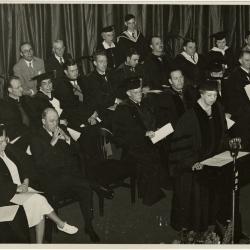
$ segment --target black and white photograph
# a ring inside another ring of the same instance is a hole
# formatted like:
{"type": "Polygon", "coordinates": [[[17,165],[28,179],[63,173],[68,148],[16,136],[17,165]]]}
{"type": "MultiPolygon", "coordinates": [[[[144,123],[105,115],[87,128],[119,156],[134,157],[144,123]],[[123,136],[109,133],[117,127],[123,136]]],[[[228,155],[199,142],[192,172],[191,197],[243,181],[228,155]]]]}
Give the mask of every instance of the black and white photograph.
{"type": "Polygon", "coordinates": [[[71,247],[80,246],[112,247],[117,244],[122,247],[128,247],[132,244],[140,248],[152,246],[165,248],[180,247],[197,244],[201,247],[219,245],[223,246],[236,245],[246,248],[250,240],[250,3],[167,1],[163,2],[89,1],[19,2],[0,1],[0,246],[46,246],[51,247],[66,244],[71,247]]]}

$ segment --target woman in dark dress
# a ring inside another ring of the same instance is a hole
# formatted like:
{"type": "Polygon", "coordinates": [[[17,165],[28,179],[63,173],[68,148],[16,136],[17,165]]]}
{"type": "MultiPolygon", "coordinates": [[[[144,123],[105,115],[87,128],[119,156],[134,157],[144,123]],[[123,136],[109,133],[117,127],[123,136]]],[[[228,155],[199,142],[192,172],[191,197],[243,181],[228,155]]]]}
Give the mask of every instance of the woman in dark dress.
{"type": "Polygon", "coordinates": [[[216,102],[217,96],[217,85],[212,82],[207,82],[199,86],[200,94],[199,99],[192,109],[183,114],[176,126],[171,145],[170,160],[170,164],[171,172],[174,178],[174,187],[171,218],[171,225],[177,230],[192,230],[197,233],[204,232],[210,228],[214,228],[220,208],[219,200],[222,201],[221,192],[218,192],[219,175],[217,170],[212,167],[202,165],[200,162],[222,151],[225,147],[227,141],[226,134],[226,127],[225,116],[219,102],[216,102]]]}

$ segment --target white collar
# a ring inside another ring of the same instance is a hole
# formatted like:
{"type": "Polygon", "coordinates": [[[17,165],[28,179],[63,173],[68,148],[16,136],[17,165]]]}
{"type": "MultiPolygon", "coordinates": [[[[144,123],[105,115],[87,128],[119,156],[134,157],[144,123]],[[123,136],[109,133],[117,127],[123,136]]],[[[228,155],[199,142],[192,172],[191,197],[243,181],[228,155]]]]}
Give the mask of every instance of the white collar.
{"type": "Polygon", "coordinates": [[[116,45],[112,42],[110,46],[105,40],[102,42],[104,49],[114,48],[115,46],[116,45]]]}
{"type": "Polygon", "coordinates": [[[198,63],[199,57],[197,52],[195,52],[194,57],[194,61],[191,56],[184,51],[180,54],[184,56],[186,60],[190,61],[191,63],[196,64],[198,63]]]}
{"type": "Polygon", "coordinates": [[[29,67],[30,63],[31,63],[32,68],[33,66],[33,58],[32,61],[28,61],[24,59],[24,60],[28,67],[29,67]]]}
{"type": "Polygon", "coordinates": [[[60,58],[62,58],[63,63],[64,61],[63,55],[62,57],[60,57],[55,54],[54,54],[56,59],[59,61],[60,64],[60,58]]]}
{"type": "Polygon", "coordinates": [[[210,50],[222,53],[224,55],[225,55],[225,51],[230,47],[226,46],[225,46],[224,50],[217,48],[219,47],[214,47],[210,50]]]}
{"type": "Polygon", "coordinates": [[[240,66],[242,70],[246,72],[248,75],[250,72],[250,71],[249,71],[241,66],[240,66]]]}

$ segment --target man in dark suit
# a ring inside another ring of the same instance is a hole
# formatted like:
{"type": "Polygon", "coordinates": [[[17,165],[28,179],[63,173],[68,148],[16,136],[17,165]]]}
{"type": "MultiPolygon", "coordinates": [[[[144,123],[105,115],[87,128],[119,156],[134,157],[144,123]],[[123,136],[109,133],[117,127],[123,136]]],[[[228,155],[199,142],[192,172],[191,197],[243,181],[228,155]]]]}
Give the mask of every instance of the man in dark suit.
{"type": "Polygon", "coordinates": [[[20,45],[20,51],[21,59],[14,65],[13,69],[14,75],[19,77],[21,81],[23,89],[23,94],[33,96],[36,92],[36,81],[30,79],[39,74],[44,73],[45,69],[44,68],[44,62],[43,60],[39,58],[34,56],[33,48],[32,47],[30,43],[26,42],[25,42],[20,45]]]}
{"type": "Polygon", "coordinates": [[[108,64],[108,69],[112,70],[119,66],[118,61],[119,60],[117,47],[117,43],[115,42],[114,41],[114,30],[113,26],[107,26],[102,29],[101,35],[103,39],[102,43],[101,43],[97,46],[97,50],[105,50],[107,56],[108,64]]]}
{"type": "Polygon", "coordinates": [[[63,65],[69,58],[73,58],[72,57],[69,53],[65,53],[65,46],[63,40],[56,40],[53,42],[53,46],[52,50],[53,54],[52,55],[49,59],[45,61],[45,71],[47,72],[51,71],[55,71],[56,77],[57,78],[59,78],[64,76],[64,69],[63,65]]]}
{"type": "Polygon", "coordinates": [[[231,130],[235,136],[240,136],[242,139],[242,145],[245,150],[250,150],[250,102],[249,98],[250,74],[250,51],[242,51],[240,57],[239,61],[241,66],[236,67],[232,73],[229,76],[228,80],[223,83],[222,87],[222,91],[224,95],[223,99],[225,106],[225,111],[231,114],[231,119],[235,121],[235,125],[233,126],[231,130]]]}
{"type": "Polygon", "coordinates": [[[144,80],[147,85],[152,89],[162,89],[162,85],[167,85],[168,83],[169,58],[165,55],[163,43],[161,37],[157,36],[152,36],[150,40],[150,47],[153,51],[147,56],[143,65],[144,71],[144,80]]]}
{"type": "Polygon", "coordinates": [[[147,48],[145,39],[141,32],[136,28],[136,23],[135,16],[132,14],[127,14],[125,17],[125,22],[126,30],[121,33],[117,38],[118,46],[119,58],[120,56],[119,63],[125,62],[126,58],[126,54],[129,49],[133,47],[134,48],[138,51],[141,56],[140,61],[144,61],[145,58],[147,53],[147,48]]]}
{"type": "Polygon", "coordinates": [[[60,105],[68,119],[71,123],[75,129],[79,129],[82,124],[89,124],[93,125],[96,124],[95,119],[90,119],[94,114],[95,110],[90,107],[87,102],[87,95],[85,85],[83,78],[79,76],[78,66],[74,59],[68,59],[64,65],[64,71],[65,75],[61,78],[57,78],[54,82],[54,96],[60,101],[60,105]]]}
{"type": "Polygon", "coordinates": [[[0,102],[0,123],[5,124],[10,140],[14,142],[16,138],[15,144],[24,150],[27,148],[29,135],[31,131],[29,130],[30,120],[26,112],[27,108],[30,104],[31,98],[27,96],[23,96],[23,90],[20,78],[15,76],[9,79],[7,88],[8,96],[0,102]]]}
{"type": "Polygon", "coordinates": [[[140,56],[138,52],[135,48],[131,48],[127,50],[126,55],[126,59],[111,75],[111,77],[112,85],[116,92],[116,94],[119,99],[123,99],[127,98],[126,92],[122,91],[121,92],[121,87],[123,84],[124,80],[125,80],[132,77],[143,77],[143,71],[142,67],[139,63],[140,56]]]}
{"type": "Polygon", "coordinates": [[[111,195],[108,191],[97,184],[88,182],[84,177],[80,169],[81,164],[76,143],[72,139],[71,137],[58,126],[58,115],[54,108],[48,108],[43,111],[42,118],[43,127],[39,129],[32,139],[31,144],[31,151],[39,174],[42,187],[48,195],[64,195],[66,194],[71,195],[76,198],[80,205],[81,210],[85,223],[85,231],[90,237],[93,242],[101,241],[92,226],[93,212],[92,187],[96,192],[100,192],[104,195],[111,195]]]}
{"type": "Polygon", "coordinates": [[[94,54],[94,63],[95,69],[86,77],[85,82],[86,89],[85,92],[86,105],[96,112],[90,117],[97,120],[101,119],[105,125],[109,127],[110,119],[112,115],[113,111],[120,100],[117,99],[113,88],[111,84],[110,77],[107,71],[107,55],[103,52],[99,51],[94,54]]]}
{"type": "Polygon", "coordinates": [[[159,172],[160,166],[160,158],[157,149],[150,140],[150,138],[154,137],[154,132],[156,129],[154,116],[152,112],[152,109],[142,102],[142,91],[140,79],[136,78],[131,78],[126,81],[126,85],[124,89],[128,95],[128,99],[118,105],[114,117],[112,127],[115,141],[117,145],[123,148],[126,158],[136,163],[138,186],[140,196],[143,200],[143,204],[150,206],[157,202],[164,197],[164,194],[160,188],[160,176],[159,172]]]}

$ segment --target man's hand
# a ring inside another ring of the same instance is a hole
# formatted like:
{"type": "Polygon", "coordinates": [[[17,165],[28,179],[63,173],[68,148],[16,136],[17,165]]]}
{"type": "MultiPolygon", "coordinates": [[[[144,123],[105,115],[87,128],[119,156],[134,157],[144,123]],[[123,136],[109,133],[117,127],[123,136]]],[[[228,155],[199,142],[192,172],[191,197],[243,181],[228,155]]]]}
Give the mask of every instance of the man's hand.
{"type": "Polygon", "coordinates": [[[155,132],[153,131],[147,131],[145,136],[150,137],[148,138],[153,138],[155,136],[155,132]]]}
{"type": "Polygon", "coordinates": [[[96,110],[88,119],[88,123],[91,125],[95,125],[97,122],[96,118],[98,117],[98,114],[96,110]]]}
{"type": "Polygon", "coordinates": [[[56,128],[51,141],[50,143],[52,146],[56,146],[55,145],[59,139],[61,139],[66,141],[70,140],[70,137],[59,127],[56,128]]]}
{"type": "Polygon", "coordinates": [[[201,170],[203,169],[204,165],[199,162],[195,163],[192,167],[192,171],[201,170]]]}
{"type": "Polygon", "coordinates": [[[28,192],[28,185],[27,185],[24,183],[20,185],[18,185],[17,190],[18,193],[24,193],[28,192]]]}

